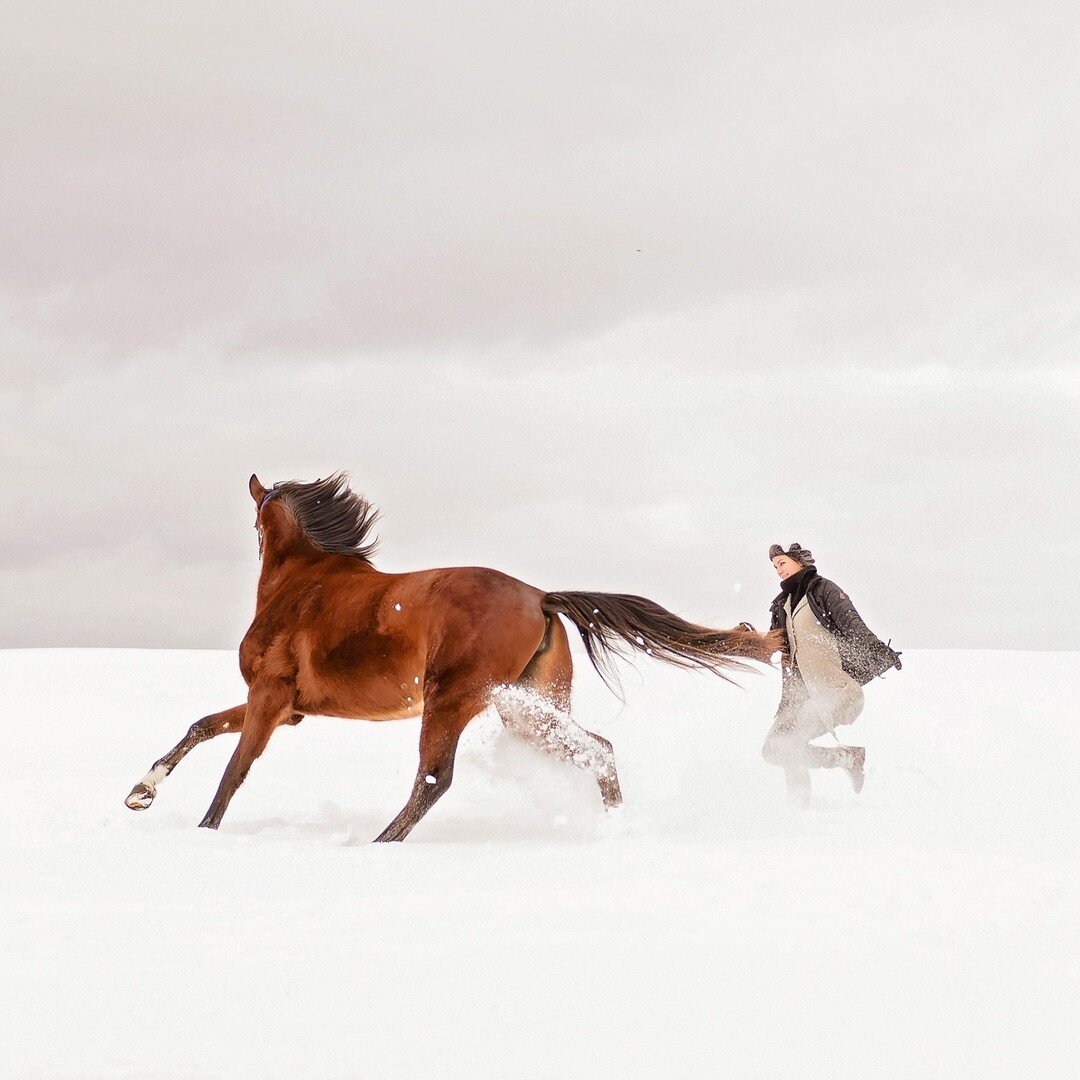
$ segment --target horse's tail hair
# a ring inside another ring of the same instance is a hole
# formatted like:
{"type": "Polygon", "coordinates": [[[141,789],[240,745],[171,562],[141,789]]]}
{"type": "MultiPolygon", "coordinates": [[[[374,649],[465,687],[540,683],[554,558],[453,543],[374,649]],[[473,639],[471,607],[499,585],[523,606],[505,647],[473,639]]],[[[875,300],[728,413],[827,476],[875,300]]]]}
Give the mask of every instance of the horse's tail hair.
{"type": "Polygon", "coordinates": [[[613,658],[627,659],[630,650],[637,650],[679,667],[705,669],[729,681],[728,671],[749,670],[746,659],[769,663],[772,655],[783,647],[780,631],[762,634],[745,625],[727,630],[719,630],[692,624],[648,599],[633,595],[568,591],[547,593],[541,602],[544,613],[565,615],[578,629],[590,660],[607,685],[618,693],[618,678],[613,658]]]}

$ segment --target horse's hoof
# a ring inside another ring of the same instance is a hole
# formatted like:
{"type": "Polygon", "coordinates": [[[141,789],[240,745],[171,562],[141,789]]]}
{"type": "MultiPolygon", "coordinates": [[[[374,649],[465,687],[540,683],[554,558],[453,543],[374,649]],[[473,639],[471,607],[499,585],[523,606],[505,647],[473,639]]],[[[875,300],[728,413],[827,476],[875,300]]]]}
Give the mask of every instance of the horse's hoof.
{"type": "Polygon", "coordinates": [[[129,808],[136,811],[144,810],[152,804],[156,794],[155,790],[140,783],[135,786],[125,800],[125,805],[129,808]]]}

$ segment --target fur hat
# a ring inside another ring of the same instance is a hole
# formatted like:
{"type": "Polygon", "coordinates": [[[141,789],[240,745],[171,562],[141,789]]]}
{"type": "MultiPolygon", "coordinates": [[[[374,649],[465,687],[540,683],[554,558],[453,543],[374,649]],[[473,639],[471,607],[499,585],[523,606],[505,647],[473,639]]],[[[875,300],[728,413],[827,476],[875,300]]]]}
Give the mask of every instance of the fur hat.
{"type": "Polygon", "coordinates": [[[772,544],[769,549],[769,557],[770,561],[780,555],[785,555],[805,567],[815,565],[815,560],[811,551],[803,548],[795,541],[786,552],[780,544],[772,544]]]}

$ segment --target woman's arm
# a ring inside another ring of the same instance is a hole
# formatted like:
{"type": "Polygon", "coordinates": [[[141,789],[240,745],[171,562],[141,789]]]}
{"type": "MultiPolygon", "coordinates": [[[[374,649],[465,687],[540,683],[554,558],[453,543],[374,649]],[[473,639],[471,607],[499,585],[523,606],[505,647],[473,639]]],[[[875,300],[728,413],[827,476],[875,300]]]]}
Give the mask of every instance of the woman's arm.
{"type": "Polygon", "coordinates": [[[841,650],[855,661],[858,672],[859,681],[864,683],[893,667],[900,669],[901,665],[899,654],[883,642],[869,629],[844,591],[827,579],[823,579],[821,594],[826,613],[836,632],[844,641],[847,647],[841,650]]]}
{"type": "Polygon", "coordinates": [[[869,629],[857,611],[847,594],[833,582],[827,579],[822,579],[821,594],[825,609],[837,632],[853,640],[860,641],[882,643],[869,629]]]}

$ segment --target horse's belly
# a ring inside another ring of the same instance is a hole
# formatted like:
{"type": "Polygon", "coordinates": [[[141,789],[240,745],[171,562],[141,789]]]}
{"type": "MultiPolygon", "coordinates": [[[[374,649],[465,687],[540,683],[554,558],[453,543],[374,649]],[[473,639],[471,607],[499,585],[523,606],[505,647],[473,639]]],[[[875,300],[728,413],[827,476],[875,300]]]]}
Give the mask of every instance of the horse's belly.
{"type": "Polygon", "coordinates": [[[388,688],[381,693],[357,693],[354,688],[345,687],[335,688],[322,683],[316,690],[299,685],[296,701],[298,711],[320,715],[349,719],[376,721],[405,719],[420,716],[423,710],[423,696],[419,687],[406,685],[392,690],[388,688]]]}
{"type": "Polygon", "coordinates": [[[418,716],[422,713],[424,665],[423,655],[414,648],[404,649],[396,642],[370,639],[370,635],[355,635],[344,640],[328,651],[307,635],[301,635],[297,642],[300,656],[296,678],[297,706],[299,711],[349,719],[392,720],[418,716]]]}
{"type": "Polygon", "coordinates": [[[348,709],[340,708],[333,711],[325,708],[314,710],[319,715],[329,716],[344,719],[376,722],[409,719],[421,716],[423,711],[423,705],[422,700],[404,708],[388,709],[348,709]]]}

